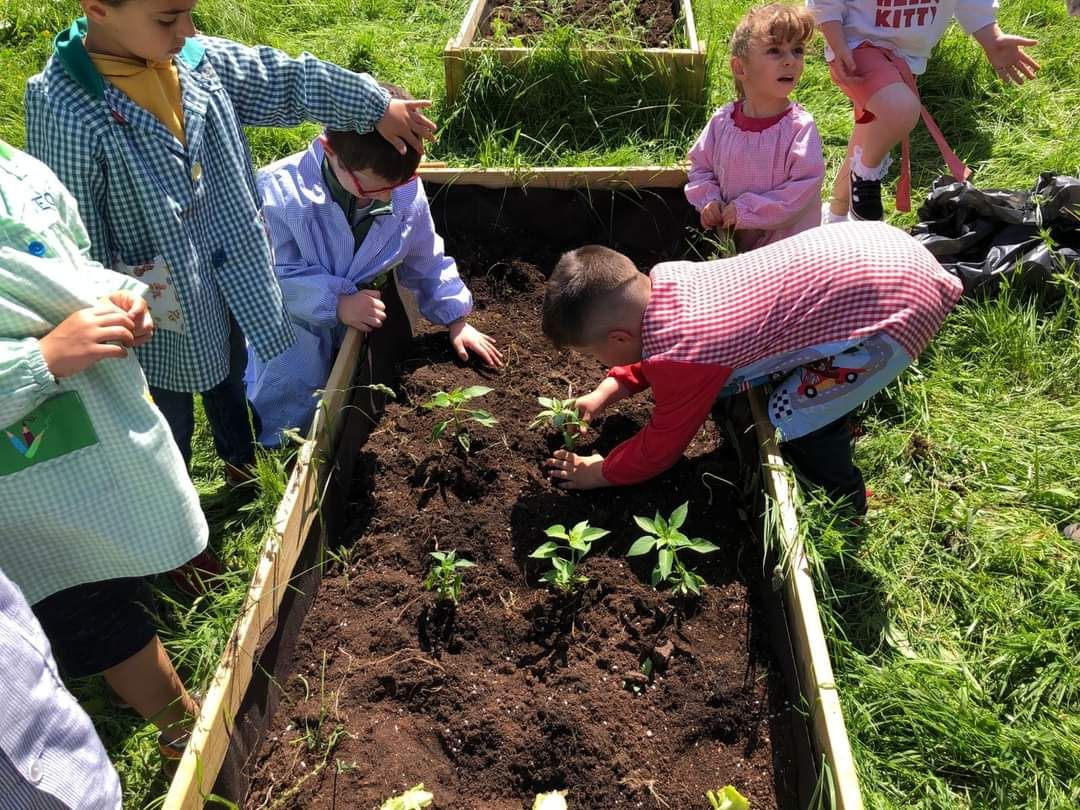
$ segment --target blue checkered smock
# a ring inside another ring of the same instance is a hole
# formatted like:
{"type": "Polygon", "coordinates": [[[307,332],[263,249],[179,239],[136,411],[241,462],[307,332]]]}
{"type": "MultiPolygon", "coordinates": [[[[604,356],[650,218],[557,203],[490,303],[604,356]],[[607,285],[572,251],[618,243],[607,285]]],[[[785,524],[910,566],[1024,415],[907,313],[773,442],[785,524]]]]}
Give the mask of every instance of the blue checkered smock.
{"type": "Polygon", "coordinates": [[[293,126],[310,119],[337,129],[371,130],[386,110],[390,96],[367,74],[356,74],[304,54],[295,59],[268,47],[252,48],[223,39],[192,37],[175,60],[181,84],[186,146],[155,117],[101,77],[83,46],[86,23],[82,18],[56,37],[55,52],[42,73],[30,79],[26,93],[27,149],[50,166],[75,196],[91,239],[93,258],[110,267],[136,273],[154,263],[168,267],[182,316],[180,329],[159,328],[155,339],[137,352],[151,386],[177,391],[204,392],[228,374],[230,311],[260,359],[267,360],[289,347],[295,338],[274,273],[271,251],[260,210],[250,156],[242,126],[293,126]]]}

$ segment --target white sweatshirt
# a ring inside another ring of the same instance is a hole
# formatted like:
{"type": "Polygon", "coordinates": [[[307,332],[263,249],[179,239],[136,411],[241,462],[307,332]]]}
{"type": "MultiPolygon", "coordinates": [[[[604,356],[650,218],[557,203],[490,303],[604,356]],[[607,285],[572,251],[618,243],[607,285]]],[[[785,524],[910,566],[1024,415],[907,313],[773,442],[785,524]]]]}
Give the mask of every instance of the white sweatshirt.
{"type": "MultiPolygon", "coordinates": [[[[824,22],[841,21],[847,45],[853,50],[864,42],[892,49],[904,57],[914,74],[919,75],[925,71],[927,59],[954,16],[969,35],[996,21],[998,0],[806,0],[807,7],[812,11],[819,26],[824,22]]],[[[826,44],[826,59],[831,62],[835,55],[826,44]]]]}

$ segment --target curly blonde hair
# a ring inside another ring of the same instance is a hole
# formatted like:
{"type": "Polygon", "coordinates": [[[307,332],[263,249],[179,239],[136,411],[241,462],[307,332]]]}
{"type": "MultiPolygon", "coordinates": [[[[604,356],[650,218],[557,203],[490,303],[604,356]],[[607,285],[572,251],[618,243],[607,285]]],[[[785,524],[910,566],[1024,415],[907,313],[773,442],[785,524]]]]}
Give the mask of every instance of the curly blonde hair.
{"type": "MultiPolygon", "coordinates": [[[[779,43],[792,42],[805,45],[813,38],[815,31],[815,22],[812,13],[804,7],[787,5],[782,3],[773,3],[768,5],[752,8],[737,25],[730,40],[730,56],[745,59],[749,54],[751,44],[756,42],[779,43]]],[[[739,98],[745,97],[745,92],[740,82],[736,79],[735,84],[739,98]]]]}

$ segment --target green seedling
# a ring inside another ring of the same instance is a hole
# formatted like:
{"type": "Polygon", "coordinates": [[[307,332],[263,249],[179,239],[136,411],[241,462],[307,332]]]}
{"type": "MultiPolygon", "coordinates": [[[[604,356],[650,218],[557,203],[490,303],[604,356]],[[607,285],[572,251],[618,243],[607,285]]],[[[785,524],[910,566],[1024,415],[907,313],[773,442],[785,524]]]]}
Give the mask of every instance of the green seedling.
{"type": "Polygon", "coordinates": [[[434,800],[433,794],[425,790],[422,782],[416,786],[397,796],[389,798],[381,805],[380,810],[421,810],[430,806],[434,800]]]}
{"type": "Polygon", "coordinates": [[[701,538],[690,539],[679,530],[686,520],[688,509],[688,501],[674,510],[666,521],[658,511],[652,520],[636,515],[634,519],[638,526],[649,533],[638,538],[627,552],[628,557],[644,555],[656,548],[658,555],[658,562],[651,574],[650,582],[654,588],[663,583],[672,584],[672,593],[678,596],[699,595],[705,584],[703,578],[683,564],[678,555],[680,551],[691,551],[702,554],[718,551],[719,547],[701,538]]]}
{"type": "Polygon", "coordinates": [[[472,386],[464,389],[455,389],[449,392],[438,391],[429,401],[423,403],[421,407],[431,410],[437,408],[444,409],[441,413],[449,413],[447,417],[436,422],[431,435],[432,441],[437,441],[448,433],[453,436],[466,453],[470,450],[471,438],[468,429],[468,423],[473,422],[484,427],[493,427],[498,420],[485,410],[468,408],[467,404],[472,400],[490,393],[493,389],[483,386],[472,386]]]}
{"type": "Polygon", "coordinates": [[[572,592],[575,588],[588,582],[588,578],[577,574],[577,567],[580,562],[589,552],[593,542],[609,534],[607,530],[590,527],[586,520],[574,525],[569,531],[560,523],[545,529],[546,536],[553,539],[541,545],[529,557],[536,559],[549,559],[553,568],[540,578],[565,594],[572,592]],[[569,551],[569,560],[558,553],[564,549],[569,551]]]}
{"type": "Polygon", "coordinates": [[[537,795],[532,805],[532,810],[568,810],[568,806],[565,797],[568,791],[553,791],[547,792],[537,795]]]}
{"type": "Polygon", "coordinates": [[[567,450],[572,451],[580,438],[587,424],[579,415],[576,407],[574,398],[561,399],[538,397],[538,402],[543,408],[530,423],[528,427],[532,429],[541,425],[548,425],[552,428],[561,432],[563,440],[563,447],[567,450]]]}
{"type": "Polygon", "coordinates": [[[463,578],[459,570],[475,567],[475,563],[465,559],[458,559],[454,550],[447,552],[434,551],[429,554],[437,561],[433,565],[423,583],[424,589],[437,592],[438,601],[447,602],[457,606],[460,597],[463,578]]]}
{"type": "Polygon", "coordinates": [[[716,791],[707,791],[706,797],[710,803],[711,810],[749,810],[750,806],[749,802],[733,785],[728,785],[721,789],[716,791]]]}

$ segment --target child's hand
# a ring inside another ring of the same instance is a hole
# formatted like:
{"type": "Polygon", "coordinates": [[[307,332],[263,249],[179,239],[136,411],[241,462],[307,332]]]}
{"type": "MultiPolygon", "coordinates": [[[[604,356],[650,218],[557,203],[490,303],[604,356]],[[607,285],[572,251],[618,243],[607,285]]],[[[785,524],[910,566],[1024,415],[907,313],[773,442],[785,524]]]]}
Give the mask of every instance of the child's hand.
{"type": "Polygon", "coordinates": [[[700,222],[703,229],[708,230],[713,230],[720,226],[722,218],[722,212],[720,204],[716,201],[712,201],[705,206],[700,213],[700,222]]]}
{"type": "Polygon", "coordinates": [[[78,374],[103,359],[125,357],[127,353],[125,347],[134,345],[135,324],[129,315],[109,302],[103,301],[96,306],[79,310],[69,316],[50,332],[39,340],[41,353],[51,373],[58,379],[78,374]]]}
{"type": "Polygon", "coordinates": [[[469,349],[488,365],[497,368],[502,367],[502,355],[496,348],[494,340],[470,325],[462,318],[449,325],[451,343],[459,357],[465,362],[468,358],[469,349]]]}
{"type": "Polygon", "coordinates": [[[376,125],[376,130],[401,153],[405,154],[407,146],[411,146],[420,154],[424,153],[423,139],[433,140],[437,126],[420,111],[433,103],[429,100],[412,100],[392,99],[384,115],[376,125]]]}
{"type": "Polygon", "coordinates": [[[369,332],[380,327],[386,319],[386,310],[385,305],[381,300],[381,293],[376,290],[362,290],[356,293],[339,297],[337,312],[340,321],[365,333],[369,332]]]}
{"type": "Polygon", "coordinates": [[[577,410],[579,416],[584,423],[589,424],[604,411],[608,403],[608,397],[606,393],[603,389],[598,387],[588,394],[582,396],[575,399],[574,406],[577,410]]]}
{"type": "Polygon", "coordinates": [[[127,313],[134,325],[132,347],[138,347],[144,345],[153,337],[155,326],[147,302],[140,296],[135,295],[129,291],[123,290],[110,293],[107,300],[127,313]]]}
{"type": "Polygon", "coordinates": [[[973,34],[982,46],[999,79],[1004,82],[1011,82],[1018,85],[1033,78],[1041,66],[1022,49],[1026,46],[1034,46],[1038,44],[1037,40],[1002,33],[995,23],[981,29],[973,34]]]}
{"type": "Polygon", "coordinates": [[[590,489],[609,486],[610,482],[604,478],[602,468],[604,459],[602,455],[580,456],[565,450],[558,450],[546,462],[551,478],[560,480],[559,487],[565,489],[590,489]]]}
{"type": "Polygon", "coordinates": [[[844,44],[839,48],[833,46],[834,56],[834,64],[841,79],[849,82],[860,81],[861,77],[858,73],[857,65],[853,54],[848,45],[844,44]]]}
{"type": "Polygon", "coordinates": [[[736,205],[732,202],[726,204],[722,210],[720,223],[722,227],[733,229],[737,228],[738,215],[736,205]]]}

